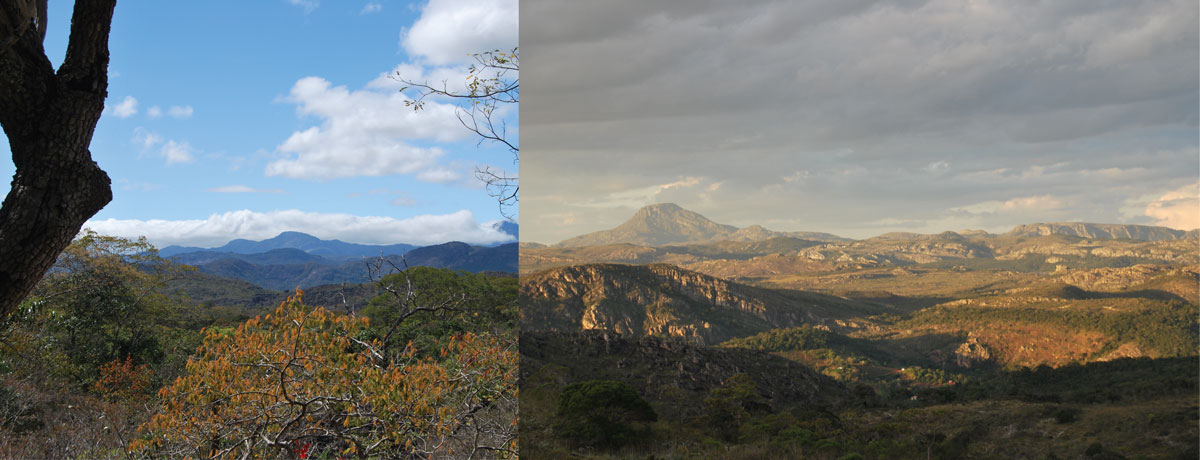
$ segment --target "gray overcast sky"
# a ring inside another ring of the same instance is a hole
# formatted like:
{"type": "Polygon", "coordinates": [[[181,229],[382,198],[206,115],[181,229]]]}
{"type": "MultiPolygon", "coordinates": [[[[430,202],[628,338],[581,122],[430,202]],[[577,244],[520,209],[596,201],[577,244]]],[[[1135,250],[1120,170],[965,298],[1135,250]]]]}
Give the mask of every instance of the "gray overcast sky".
{"type": "Polygon", "coordinates": [[[860,238],[891,231],[935,232],[973,228],[1002,233],[1017,224],[1050,221],[1156,224],[1188,229],[1200,226],[1198,119],[1200,100],[1200,12],[1196,0],[1125,2],[1094,1],[782,1],[612,0],[589,2],[521,0],[523,73],[521,240],[548,243],[620,224],[642,205],[671,201],[719,222],[741,226],[760,224],[779,231],[823,231],[860,238]]]}

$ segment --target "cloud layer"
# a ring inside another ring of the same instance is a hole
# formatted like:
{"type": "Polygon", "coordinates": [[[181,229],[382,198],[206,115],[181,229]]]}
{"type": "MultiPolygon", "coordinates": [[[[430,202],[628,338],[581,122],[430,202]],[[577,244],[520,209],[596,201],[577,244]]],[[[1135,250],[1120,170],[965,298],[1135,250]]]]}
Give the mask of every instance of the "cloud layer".
{"type": "Polygon", "coordinates": [[[512,237],[498,231],[492,223],[478,223],[470,211],[465,210],[441,215],[421,215],[403,219],[387,217],[308,212],[293,210],[262,212],[240,210],[211,215],[203,220],[157,220],[109,219],[88,221],[84,226],[102,234],[131,238],[145,236],[159,248],[171,245],[215,247],[237,238],[256,240],[268,239],[286,231],[299,231],[324,239],[333,239],[362,244],[393,244],[402,243],[420,245],[438,244],[450,241],[459,241],[475,244],[489,244],[509,241],[512,237]]]}
{"type": "Polygon", "coordinates": [[[1022,223],[1050,220],[1153,223],[1156,217],[1124,213],[1113,204],[1193,183],[1200,166],[1197,136],[1200,53],[1199,5],[1187,0],[1100,3],[1082,0],[1047,3],[989,1],[701,2],[662,1],[566,2],[532,0],[523,3],[522,50],[526,64],[522,121],[525,239],[549,242],[618,224],[632,213],[633,202],[597,209],[599,198],[630,192],[646,203],[670,199],[721,222],[742,225],[757,223],[781,230],[819,230],[864,237],[895,230],[936,232],[970,227],[1001,231],[1022,223]],[[639,191],[700,177],[700,182],[648,195],[639,191]]]}

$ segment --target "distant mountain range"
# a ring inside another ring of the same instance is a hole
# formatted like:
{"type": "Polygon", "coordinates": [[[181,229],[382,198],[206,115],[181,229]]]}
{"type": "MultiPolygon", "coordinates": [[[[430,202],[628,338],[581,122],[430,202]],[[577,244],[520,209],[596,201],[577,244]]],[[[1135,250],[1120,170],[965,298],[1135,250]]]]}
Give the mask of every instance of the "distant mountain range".
{"type": "MultiPolygon", "coordinates": [[[[220,247],[210,248],[189,247],[172,245],[159,249],[160,257],[171,257],[186,253],[209,252],[235,254],[260,254],[279,249],[297,249],[309,254],[333,260],[345,260],[384,255],[401,255],[419,246],[409,244],[371,245],[349,243],[338,240],[324,240],[302,232],[286,231],[272,238],[259,241],[236,239],[220,247]]],[[[509,221],[501,221],[495,225],[495,229],[512,236],[516,240],[519,233],[519,224],[509,221]]]]}
{"type": "Polygon", "coordinates": [[[180,254],[204,252],[234,254],[258,254],[281,249],[290,249],[330,259],[341,260],[392,254],[402,254],[418,246],[406,244],[380,245],[365,245],[345,242],[337,240],[324,240],[301,232],[287,231],[267,240],[255,241],[243,239],[236,239],[222,246],[214,248],[182,247],[173,245],[160,249],[159,254],[163,257],[172,257],[180,254]]]}
{"type": "Polygon", "coordinates": [[[1070,222],[1058,222],[1054,223],[1040,223],[1020,225],[1007,233],[1014,236],[1035,236],[1062,235],[1075,236],[1092,239],[1126,239],[1146,241],[1170,241],[1200,236],[1200,230],[1183,231],[1165,227],[1125,224],[1105,224],[1070,222]]]}
{"type": "MultiPolygon", "coordinates": [[[[743,228],[717,223],[695,212],[684,209],[673,203],[662,203],[642,207],[627,221],[612,229],[594,232],[565,240],[553,246],[561,248],[623,244],[655,247],[669,245],[712,243],[722,241],[761,241],[777,238],[786,237],[825,242],[846,242],[854,240],[827,233],[813,232],[777,232],[755,225],[743,228]]],[[[1060,222],[1019,225],[1004,236],[1038,236],[1061,235],[1095,239],[1127,239],[1145,241],[1165,241],[1200,237],[1200,230],[1184,231],[1164,227],[1124,224],[1106,224],[1060,222]]],[[[882,235],[876,239],[905,240],[923,239],[932,236],[912,233],[895,232],[882,235]]],[[[957,236],[995,236],[982,231],[966,230],[962,232],[945,232],[939,236],[951,234],[957,236]]]]}
{"type": "MultiPolygon", "coordinates": [[[[517,242],[493,246],[475,246],[460,242],[452,242],[422,247],[404,244],[386,245],[364,245],[332,240],[324,240],[299,232],[285,232],[264,241],[235,240],[216,248],[196,248],[169,246],[159,251],[159,255],[179,263],[194,266],[202,273],[247,281],[266,289],[283,290],[327,284],[358,283],[370,281],[366,261],[381,257],[398,266],[427,266],[475,272],[516,272],[518,263],[517,242]]],[[[509,226],[501,225],[502,229],[516,231],[516,223],[509,226]]]]}
{"type": "Polygon", "coordinates": [[[648,246],[724,241],[756,241],[779,237],[790,237],[822,241],[849,241],[849,239],[826,233],[812,232],[774,232],[757,225],[739,229],[731,225],[718,224],[697,213],[684,209],[673,203],[664,203],[646,206],[638,210],[629,220],[612,229],[590,233],[565,240],[554,246],[561,247],[575,247],[625,243],[648,246]]]}

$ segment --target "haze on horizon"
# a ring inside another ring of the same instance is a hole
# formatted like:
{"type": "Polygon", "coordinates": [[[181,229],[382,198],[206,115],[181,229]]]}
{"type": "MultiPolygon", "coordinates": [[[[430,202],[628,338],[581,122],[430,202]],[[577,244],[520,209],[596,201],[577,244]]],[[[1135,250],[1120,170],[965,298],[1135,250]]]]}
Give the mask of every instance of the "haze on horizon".
{"type": "Polygon", "coordinates": [[[1116,2],[1067,1],[1044,4],[980,1],[737,2],[628,1],[581,4],[527,0],[522,9],[521,45],[526,63],[522,120],[523,164],[522,241],[549,243],[619,225],[645,204],[672,202],[721,223],[743,227],[757,223],[775,231],[822,231],[859,239],[897,230],[927,233],[966,229],[1004,232],[1019,224],[1064,221],[1161,225],[1184,230],[1200,227],[1200,115],[1200,7],[1194,1],[1116,2]]]}

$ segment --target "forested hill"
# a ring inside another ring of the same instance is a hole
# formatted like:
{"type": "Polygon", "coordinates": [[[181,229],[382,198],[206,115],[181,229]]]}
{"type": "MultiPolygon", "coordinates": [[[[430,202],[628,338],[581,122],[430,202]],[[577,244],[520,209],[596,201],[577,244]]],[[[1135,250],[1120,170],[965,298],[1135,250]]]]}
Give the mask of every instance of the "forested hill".
{"type": "MultiPolygon", "coordinates": [[[[382,255],[400,255],[421,246],[409,244],[372,245],[343,242],[339,240],[325,240],[302,232],[286,231],[272,238],[259,241],[236,239],[218,247],[206,248],[170,245],[159,249],[159,256],[171,258],[184,254],[201,253],[211,253],[253,255],[283,249],[294,249],[310,255],[322,257],[334,261],[356,260],[365,257],[376,257],[382,255]]],[[[520,225],[509,221],[504,221],[495,225],[495,229],[512,237],[512,241],[516,241],[520,225]]],[[[501,244],[485,245],[493,248],[501,244]]]]}
{"type": "MultiPolygon", "coordinates": [[[[166,257],[179,263],[194,266],[203,273],[247,281],[263,288],[274,290],[286,290],[327,284],[362,283],[370,280],[369,264],[380,259],[381,253],[353,258],[335,258],[325,257],[296,248],[278,248],[259,253],[245,253],[207,251],[180,253],[166,257]]],[[[410,249],[400,254],[382,254],[386,264],[446,268],[471,272],[517,272],[517,243],[510,243],[493,247],[475,246],[459,242],[441,244],[410,249]]]]}

